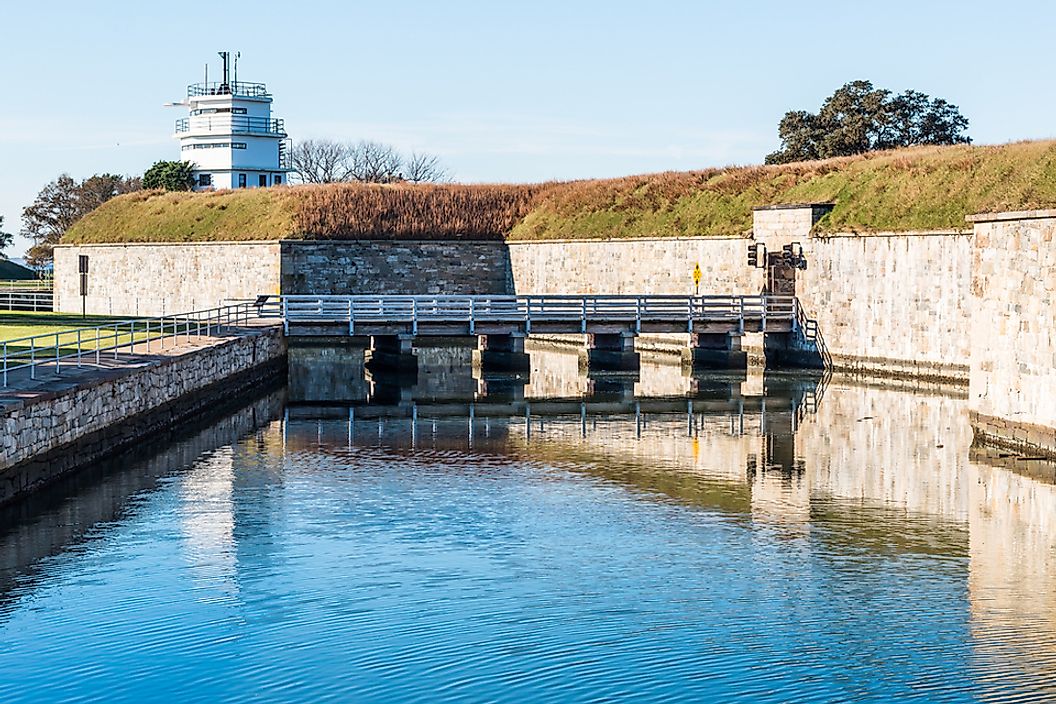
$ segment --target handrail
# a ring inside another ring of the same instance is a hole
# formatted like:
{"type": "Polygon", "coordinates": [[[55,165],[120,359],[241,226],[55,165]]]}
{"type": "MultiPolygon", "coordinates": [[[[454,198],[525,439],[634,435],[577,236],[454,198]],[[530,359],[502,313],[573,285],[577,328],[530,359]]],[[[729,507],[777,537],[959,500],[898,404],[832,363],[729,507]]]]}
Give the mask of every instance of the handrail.
{"type": "Polygon", "coordinates": [[[269,97],[265,83],[255,83],[230,81],[228,82],[204,82],[187,85],[187,97],[193,97],[215,95],[230,95],[238,97],[269,97]]]}
{"type": "Polygon", "coordinates": [[[789,322],[795,320],[795,298],[791,296],[749,295],[718,295],[696,296],[662,295],[637,296],[615,295],[404,295],[327,295],[291,294],[275,297],[276,303],[264,302],[262,306],[288,322],[347,322],[351,331],[357,322],[390,323],[409,323],[414,331],[420,322],[449,322],[468,323],[472,329],[479,322],[518,323],[526,326],[547,322],[577,322],[582,332],[587,321],[607,321],[631,324],[639,331],[643,322],[685,323],[687,332],[693,332],[693,321],[738,322],[742,330],[745,319],[760,321],[764,329],[767,320],[789,322]]]}
{"type": "Polygon", "coordinates": [[[239,302],[234,304],[169,316],[118,320],[101,325],[63,330],[55,332],[0,341],[0,386],[6,388],[9,384],[9,373],[28,368],[32,379],[36,379],[37,367],[54,364],[55,375],[61,375],[63,362],[74,360],[76,367],[80,368],[85,358],[94,359],[96,365],[101,363],[103,352],[117,361],[121,349],[128,348],[131,354],[136,344],[145,344],[146,352],[150,353],[152,343],[157,342],[164,348],[166,339],[178,341],[179,336],[213,336],[260,316],[260,309],[251,302],[239,302]]]}
{"type": "Polygon", "coordinates": [[[192,131],[223,134],[229,133],[234,134],[246,133],[253,134],[272,134],[286,136],[283,119],[252,116],[225,114],[211,114],[199,116],[179,118],[175,123],[175,132],[180,133],[192,131]]]}

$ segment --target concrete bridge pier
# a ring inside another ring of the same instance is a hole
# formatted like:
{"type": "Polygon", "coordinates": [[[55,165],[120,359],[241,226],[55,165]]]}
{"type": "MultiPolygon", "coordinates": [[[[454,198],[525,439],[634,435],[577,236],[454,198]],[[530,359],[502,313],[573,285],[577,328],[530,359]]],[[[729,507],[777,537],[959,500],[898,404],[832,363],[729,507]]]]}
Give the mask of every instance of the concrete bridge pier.
{"type": "Polygon", "coordinates": [[[596,401],[614,401],[625,402],[633,400],[635,384],[639,379],[638,374],[618,373],[603,373],[589,373],[587,382],[586,399],[596,401]]]}
{"type": "Polygon", "coordinates": [[[587,346],[584,355],[580,357],[581,364],[590,372],[627,372],[638,373],[640,364],[640,356],[634,345],[636,334],[632,332],[587,334],[587,346]]]}
{"type": "Polygon", "coordinates": [[[489,374],[478,379],[476,397],[478,401],[516,403],[525,401],[526,377],[512,374],[489,374]]]}
{"type": "Polygon", "coordinates": [[[763,344],[766,369],[824,369],[824,358],[816,340],[808,339],[799,328],[790,332],[770,333],[764,334],[764,340],[763,344]]]}
{"type": "Polygon", "coordinates": [[[742,334],[738,332],[725,332],[723,333],[691,333],[688,347],[683,352],[683,365],[692,370],[747,370],[747,354],[741,347],[742,334]]]}
{"type": "Polygon", "coordinates": [[[368,352],[366,364],[369,369],[414,374],[417,370],[417,360],[414,354],[413,343],[413,336],[402,334],[397,335],[374,335],[370,337],[370,347],[368,352]]]}
{"type": "Polygon", "coordinates": [[[510,372],[530,372],[530,357],[525,351],[525,341],[527,336],[521,332],[510,334],[496,334],[480,335],[479,340],[479,347],[474,356],[474,365],[486,373],[495,372],[505,373],[510,372]]]}

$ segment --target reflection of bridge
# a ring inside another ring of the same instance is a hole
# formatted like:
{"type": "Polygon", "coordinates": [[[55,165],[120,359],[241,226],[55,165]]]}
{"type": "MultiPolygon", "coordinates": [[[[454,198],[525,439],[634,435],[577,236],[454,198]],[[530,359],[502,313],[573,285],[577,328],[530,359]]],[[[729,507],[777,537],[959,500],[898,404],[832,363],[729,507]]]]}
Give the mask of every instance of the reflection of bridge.
{"type": "Polygon", "coordinates": [[[587,337],[587,359],[591,368],[620,371],[636,369],[639,363],[633,340],[640,334],[686,334],[690,337],[686,356],[697,366],[712,368],[743,368],[747,363],[739,341],[746,332],[764,333],[767,349],[782,353],[767,356],[788,363],[792,351],[808,347],[800,342],[810,328],[793,296],[761,295],[740,296],[606,295],[478,296],[369,296],[283,295],[261,304],[264,312],[282,317],[287,335],[300,337],[341,336],[368,338],[373,355],[379,359],[406,357],[413,353],[415,337],[477,337],[484,368],[513,370],[527,368],[524,339],[529,335],[581,334],[587,337]]]}

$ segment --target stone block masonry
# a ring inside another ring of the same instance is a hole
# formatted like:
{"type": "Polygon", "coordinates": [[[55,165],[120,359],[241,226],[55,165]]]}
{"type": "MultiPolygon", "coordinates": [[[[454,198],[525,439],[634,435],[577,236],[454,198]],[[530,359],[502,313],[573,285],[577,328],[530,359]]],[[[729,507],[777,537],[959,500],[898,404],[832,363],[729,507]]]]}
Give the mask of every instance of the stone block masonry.
{"type": "Polygon", "coordinates": [[[978,439],[985,442],[1056,458],[1056,305],[1056,210],[977,215],[969,218],[975,227],[971,289],[971,372],[969,388],[969,413],[978,439]]]}
{"type": "Polygon", "coordinates": [[[94,245],[61,245],[55,248],[55,310],[65,312],[80,312],[82,306],[78,268],[78,257],[85,254],[89,260],[89,282],[86,309],[89,314],[112,315],[133,317],[169,315],[217,307],[228,299],[252,299],[261,294],[279,293],[280,263],[278,242],[238,242],[231,243],[104,244],[94,245]]]}
{"type": "Polygon", "coordinates": [[[284,294],[495,294],[512,293],[510,264],[507,246],[503,241],[291,241],[281,244],[281,289],[284,294]]]}
{"type": "Polygon", "coordinates": [[[251,299],[264,294],[495,294],[512,293],[512,279],[508,249],[502,241],[293,241],[261,242],[62,245],[55,249],[55,302],[58,312],[81,312],[78,256],[89,257],[89,291],[86,301],[87,313],[133,317],[169,315],[215,307],[230,299],[251,299]]]}
{"type": "Polygon", "coordinates": [[[273,327],[250,331],[131,368],[105,370],[68,389],[49,393],[23,394],[23,400],[6,400],[0,411],[2,435],[0,459],[0,504],[29,493],[65,474],[192,417],[247,388],[285,375],[286,347],[281,328],[273,327]]]}

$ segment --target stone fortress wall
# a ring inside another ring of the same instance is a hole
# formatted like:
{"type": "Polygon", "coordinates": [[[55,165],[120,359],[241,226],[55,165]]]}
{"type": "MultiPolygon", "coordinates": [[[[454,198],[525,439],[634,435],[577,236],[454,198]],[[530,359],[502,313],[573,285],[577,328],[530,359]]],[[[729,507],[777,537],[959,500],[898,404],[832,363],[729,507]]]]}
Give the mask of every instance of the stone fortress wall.
{"type": "Polygon", "coordinates": [[[225,337],[183,352],[112,371],[60,391],[27,396],[28,400],[5,403],[0,409],[0,504],[31,492],[71,470],[79,468],[179,422],[207,413],[209,409],[265,380],[285,374],[286,343],[278,326],[225,337]]]}
{"type": "Polygon", "coordinates": [[[972,216],[975,227],[971,295],[971,377],[969,389],[969,411],[978,433],[989,442],[1046,454],[1056,454],[1056,264],[1056,210],[972,216]]]}
{"type": "MultiPolygon", "coordinates": [[[[971,382],[972,412],[982,435],[1056,453],[1056,387],[1051,304],[1052,241],[1056,211],[976,217],[974,232],[920,232],[818,235],[813,228],[828,206],[812,204],[757,209],[751,238],[657,238],[523,242],[354,241],[62,246],[56,249],[56,301],[59,311],[80,311],[76,256],[86,253],[90,258],[89,312],[125,315],[161,315],[217,305],[227,299],[278,293],[591,293],[692,294],[694,266],[703,270],[699,294],[757,294],[766,286],[764,270],[747,267],[747,247],[753,240],[774,253],[792,242],[801,246],[808,266],[795,272],[795,291],[807,316],[816,320],[833,367],[855,372],[971,382]]],[[[761,348],[761,340],[746,340],[748,352],[761,348]]]]}

